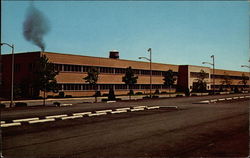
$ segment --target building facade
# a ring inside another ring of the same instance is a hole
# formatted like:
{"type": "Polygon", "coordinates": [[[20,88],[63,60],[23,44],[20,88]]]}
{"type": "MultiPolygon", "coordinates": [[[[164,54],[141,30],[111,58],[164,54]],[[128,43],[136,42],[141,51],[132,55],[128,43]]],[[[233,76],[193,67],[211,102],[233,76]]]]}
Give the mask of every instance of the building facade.
{"type": "MultiPolygon", "coordinates": [[[[46,55],[50,62],[54,63],[55,69],[59,71],[59,73],[56,77],[59,87],[59,91],[63,92],[67,95],[78,96],[90,96],[94,95],[95,91],[94,87],[85,82],[83,78],[87,76],[88,70],[92,67],[97,67],[100,73],[96,88],[101,91],[101,94],[107,94],[110,88],[114,89],[116,95],[127,94],[129,91],[128,86],[122,82],[122,77],[124,76],[126,67],[131,66],[136,76],[138,76],[137,84],[133,85],[132,88],[135,92],[149,93],[150,87],[150,66],[149,62],[134,61],[119,59],[119,54],[112,51],[109,58],[94,57],[66,54],[46,52],[28,52],[26,53],[19,53],[14,55],[15,66],[14,67],[14,86],[23,85],[30,97],[40,95],[42,96],[40,91],[36,90],[31,84],[35,77],[34,68],[35,63],[42,55],[46,55]]],[[[186,65],[176,65],[156,63],[152,63],[152,92],[158,90],[161,92],[175,91],[177,87],[182,87],[182,89],[188,89],[192,91],[197,81],[199,72],[202,70],[207,74],[205,78],[207,89],[210,90],[214,87],[218,90],[222,87],[228,89],[236,87],[245,89],[249,88],[249,78],[247,72],[223,70],[216,69],[214,75],[211,68],[207,67],[186,65]],[[174,85],[169,90],[169,87],[164,85],[163,74],[170,69],[171,69],[177,79],[174,85]],[[230,85],[223,83],[227,78],[230,82],[230,85]],[[242,82],[244,77],[247,81],[246,86],[242,82]],[[215,77],[215,86],[212,81],[215,77]]],[[[2,65],[3,83],[0,92],[1,97],[8,98],[11,92],[11,55],[2,55],[2,65]]],[[[46,95],[59,95],[50,92],[46,95]]]]}

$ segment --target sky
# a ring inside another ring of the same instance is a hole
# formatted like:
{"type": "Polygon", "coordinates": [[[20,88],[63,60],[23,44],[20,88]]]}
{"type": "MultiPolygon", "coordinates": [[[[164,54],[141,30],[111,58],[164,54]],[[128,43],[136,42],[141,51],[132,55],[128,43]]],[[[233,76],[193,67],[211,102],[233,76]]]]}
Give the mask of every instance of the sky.
{"type": "MultiPolygon", "coordinates": [[[[241,68],[241,65],[248,65],[249,53],[249,6],[247,1],[91,1],[34,1],[33,3],[36,8],[42,12],[49,22],[50,30],[44,37],[44,41],[46,45],[45,51],[88,56],[105,57],[109,57],[109,50],[119,50],[121,59],[134,60],[139,61],[138,56],[149,57],[148,48],[152,48],[152,62],[182,65],[186,65],[211,66],[209,65],[202,65],[202,62],[212,62],[211,55],[215,55],[215,68],[240,71],[249,71],[245,68],[241,68]]],[[[40,48],[25,39],[23,35],[23,24],[27,14],[27,10],[32,3],[29,1],[2,1],[1,38],[3,42],[15,45],[15,53],[21,52],[40,51],[40,48]]],[[[7,54],[11,52],[10,48],[6,46],[2,47],[2,54],[7,54]]]]}

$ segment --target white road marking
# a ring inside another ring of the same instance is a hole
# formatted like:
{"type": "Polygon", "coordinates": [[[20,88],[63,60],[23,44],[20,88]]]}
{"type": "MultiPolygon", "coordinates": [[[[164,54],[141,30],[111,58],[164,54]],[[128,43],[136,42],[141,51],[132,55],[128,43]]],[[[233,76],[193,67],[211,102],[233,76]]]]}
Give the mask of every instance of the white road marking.
{"type": "Polygon", "coordinates": [[[1,127],[7,127],[14,126],[18,126],[22,124],[19,122],[15,122],[17,123],[11,123],[1,124],[1,127]]]}
{"type": "Polygon", "coordinates": [[[1,121],[1,124],[4,124],[5,122],[6,121],[1,121]]]}
{"type": "Polygon", "coordinates": [[[117,101],[107,101],[107,103],[115,103],[117,101]]]}
{"type": "Polygon", "coordinates": [[[115,110],[123,110],[121,111],[126,110],[130,110],[130,108],[119,108],[115,110]]]}
{"type": "Polygon", "coordinates": [[[77,116],[72,116],[64,117],[60,118],[63,120],[70,119],[80,118],[84,116],[80,115],[75,115],[77,116]]]}
{"type": "Polygon", "coordinates": [[[177,109],[179,107],[177,106],[160,106],[160,108],[173,108],[177,109]]]}
{"type": "Polygon", "coordinates": [[[240,97],[233,97],[233,99],[238,99],[240,97]]]}
{"type": "Polygon", "coordinates": [[[108,113],[91,113],[93,114],[88,114],[89,117],[95,116],[106,115],[108,113]]]}
{"type": "Polygon", "coordinates": [[[245,98],[242,96],[240,97],[238,98],[245,98]]]}
{"type": "Polygon", "coordinates": [[[65,114],[61,115],[56,115],[48,116],[44,117],[47,119],[54,118],[59,118],[69,116],[65,114]]]}
{"type": "Polygon", "coordinates": [[[232,100],[232,98],[226,98],[226,100],[232,100]]]}
{"type": "Polygon", "coordinates": [[[53,118],[49,119],[45,119],[37,120],[29,121],[30,124],[39,123],[44,122],[48,122],[55,121],[55,119],[53,118]]]}
{"type": "Polygon", "coordinates": [[[250,96],[245,96],[245,98],[250,98],[250,96]]]}
{"type": "Polygon", "coordinates": [[[143,108],[137,108],[129,110],[132,112],[135,111],[141,111],[145,109],[143,108]]]}
{"type": "Polygon", "coordinates": [[[119,113],[124,113],[128,111],[123,110],[125,111],[119,110],[117,111],[113,111],[110,113],[114,114],[119,113]]]}
{"type": "Polygon", "coordinates": [[[132,108],[140,108],[138,109],[142,108],[146,108],[148,106],[136,106],[132,108]]]}
{"type": "Polygon", "coordinates": [[[13,120],[13,122],[23,122],[35,120],[39,120],[39,118],[37,116],[36,118],[32,118],[20,119],[13,120]]]}
{"type": "Polygon", "coordinates": [[[72,114],[75,116],[80,115],[84,116],[82,115],[87,115],[92,113],[90,112],[84,112],[80,113],[76,113],[72,114]]]}
{"type": "Polygon", "coordinates": [[[216,102],[218,100],[216,99],[212,99],[214,100],[210,100],[210,102],[216,102]]]}
{"type": "Polygon", "coordinates": [[[99,110],[101,111],[96,111],[96,113],[103,113],[108,112],[112,112],[112,110],[99,110]]]}
{"type": "Polygon", "coordinates": [[[59,106],[72,106],[74,104],[62,104],[59,106]]]}
{"type": "Polygon", "coordinates": [[[159,109],[161,107],[159,106],[153,106],[149,107],[145,107],[148,109],[159,109]]]}
{"type": "Polygon", "coordinates": [[[217,100],[221,101],[224,101],[226,99],[224,98],[222,98],[217,100]]]}
{"type": "Polygon", "coordinates": [[[206,101],[200,101],[200,103],[205,104],[209,104],[211,102],[208,100],[204,100],[206,101]]]}

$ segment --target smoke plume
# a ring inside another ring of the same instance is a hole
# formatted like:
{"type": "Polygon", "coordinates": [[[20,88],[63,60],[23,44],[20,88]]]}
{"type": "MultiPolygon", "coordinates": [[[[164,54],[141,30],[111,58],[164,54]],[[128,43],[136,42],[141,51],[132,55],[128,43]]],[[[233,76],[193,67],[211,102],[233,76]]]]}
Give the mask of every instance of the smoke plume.
{"type": "Polygon", "coordinates": [[[41,11],[40,12],[37,8],[36,9],[32,3],[28,9],[26,19],[23,24],[23,34],[26,40],[27,40],[31,42],[41,48],[42,51],[46,50],[45,49],[45,44],[43,40],[44,35],[48,33],[50,29],[48,21],[41,11]]]}

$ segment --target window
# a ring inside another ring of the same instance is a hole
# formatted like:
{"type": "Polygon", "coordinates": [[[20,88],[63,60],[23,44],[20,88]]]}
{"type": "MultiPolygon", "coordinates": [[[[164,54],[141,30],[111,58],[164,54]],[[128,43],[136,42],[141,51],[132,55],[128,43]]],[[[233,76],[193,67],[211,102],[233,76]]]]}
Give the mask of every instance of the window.
{"type": "Polygon", "coordinates": [[[141,70],[141,75],[150,75],[150,70],[141,70]]]}
{"type": "Polygon", "coordinates": [[[100,73],[114,73],[114,68],[106,67],[100,67],[100,73]]]}
{"type": "Polygon", "coordinates": [[[62,71],[62,64],[54,64],[54,69],[57,71],[62,71]]]}
{"type": "Polygon", "coordinates": [[[21,65],[19,64],[15,64],[14,67],[14,72],[20,72],[21,68],[21,65]]]}
{"type": "Polygon", "coordinates": [[[113,84],[101,84],[100,87],[101,90],[110,90],[108,89],[113,88],[113,84]]]}
{"type": "MultiPolygon", "coordinates": [[[[190,77],[195,78],[196,78],[200,76],[200,72],[190,72],[190,77]]],[[[205,73],[205,78],[209,78],[209,74],[207,73],[205,73]]]]}
{"type": "Polygon", "coordinates": [[[115,89],[119,90],[120,88],[120,90],[125,89],[127,89],[127,85],[123,84],[117,84],[116,86],[115,84],[115,89]]]}
{"type": "Polygon", "coordinates": [[[162,72],[160,71],[152,71],[152,75],[159,76],[163,75],[162,74],[162,72]]]}
{"type": "Polygon", "coordinates": [[[90,70],[91,66],[82,66],[82,72],[88,72],[90,70]]]}
{"type": "Polygon", "coordinates": [[[141,89],[150,89],[150,85],[141,85],[141,89]]]}
{"type": "Polygon", "coordinates": [[[118,74],[125,74],[125,69],[123,68],[115,68],[115,73],[118,74]]]}

